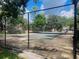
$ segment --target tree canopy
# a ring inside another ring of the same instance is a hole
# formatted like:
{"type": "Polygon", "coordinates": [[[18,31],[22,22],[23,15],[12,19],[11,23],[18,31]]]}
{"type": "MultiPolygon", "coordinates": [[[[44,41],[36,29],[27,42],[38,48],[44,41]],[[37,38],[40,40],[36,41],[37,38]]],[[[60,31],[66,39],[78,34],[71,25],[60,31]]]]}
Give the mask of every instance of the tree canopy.
{"type": "Polygon", "coordinates": [[[17,18],[17,17],[22,11],[23,13],[26,6],[26,2],[27,4],[28,0],[2,0],[0,1],[1,9],[2,13],[1,11],[2,16],[10,17],[17,18]]]}
{"type": "Polygon", "coordinates": [[[18,19],[20,15],[21,16],[24,14],[25,10],[25,8],[27,5],[28,0],[1,0],[0,3],[0,25],[1,23],[0,28],[2,28],[3,24],[4,22],[5,24],[5,19],[8,26],[12,24],[13,26],[17,26],[15,25],[18,24],[18,22],[22,23],[20,22],[23,21],[18,19]]]}
{"type": "Polygon", "coordinates": [[[42,31],[44,26],[46,23],[46,19],[44,15],[43,14],[39,14],[37,15],[36,15],[33,21],[33,28],[34,30],[37,29],[36,31],[42,31]]]}

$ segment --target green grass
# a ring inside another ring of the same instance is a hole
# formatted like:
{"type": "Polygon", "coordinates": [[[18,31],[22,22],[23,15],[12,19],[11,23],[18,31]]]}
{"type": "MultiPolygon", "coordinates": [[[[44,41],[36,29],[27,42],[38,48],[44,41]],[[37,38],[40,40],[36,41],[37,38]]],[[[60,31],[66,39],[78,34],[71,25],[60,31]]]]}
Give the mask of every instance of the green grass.
{"type": "Polygon", "coordinates": [[[7,49],[3,49],[2,53],[0,53],[0,59],[19,59],[17,55],[18,54],[10,53],[7,49]]]}

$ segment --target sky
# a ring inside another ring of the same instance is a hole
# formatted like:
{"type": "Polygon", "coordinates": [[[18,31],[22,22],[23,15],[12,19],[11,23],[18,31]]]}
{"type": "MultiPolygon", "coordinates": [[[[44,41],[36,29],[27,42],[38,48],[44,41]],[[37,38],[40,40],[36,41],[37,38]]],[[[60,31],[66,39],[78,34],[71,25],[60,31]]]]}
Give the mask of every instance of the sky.
{"type": "MultiPolygon", "coordinates": [[[[34,0],[29,0],[28,4],[27,2],[26,12],[28,12],[33,11],[33,7],[36,6],[38,7],[38,10],[42,9],[46,9],[47,8],[59,6],[67,4],[71,4],[72,2],[72,0],[38,0],[38,2],[36,4],[32,1],[34,0]]],[[[73,15],[74,10],[73,12],[73,6],[66,6],[68,7],[63,7],[49,10],[45,11],[42,11],[46,14],[44,15],[58,15],[68,17],[72,17],[73,15]]],[[[24,17],[27,18],[27,14],[25,14],[24,17]]],[[[32,15],[30,13],[30,18],[32,18],[32,15]]]]}

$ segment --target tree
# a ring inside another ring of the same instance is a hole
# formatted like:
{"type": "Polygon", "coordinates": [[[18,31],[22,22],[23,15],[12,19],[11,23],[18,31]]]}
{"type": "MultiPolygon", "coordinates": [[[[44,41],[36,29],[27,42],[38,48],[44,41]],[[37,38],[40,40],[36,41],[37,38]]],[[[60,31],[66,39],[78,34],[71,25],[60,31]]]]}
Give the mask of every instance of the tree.
{"type": "MultiPolygon", "coordinates": [[[[33,8],[33,12],[34,11],[38,10],[38,8],[36,4],[33,8]]],[[[34,3],[37,4],[38,0],[33,0],[34,3]]],[[[36,15],[36,12],[34,12],[34,15],[36,15]]]]}
{"type": "Polygon", "coordinates": [[[2,7],[1,8],[2,12],[4,16],[9,17],[17,18],[20,13],[24,11],[25,7],[25,4],[29,1],[27,0],[1,0],[0,2],[2,7]],[[21,10],[21,8],[22,8],[22,9],[21,10]]]}
{"type": "Polygon", "coordinates": [[[59,30],[62,28],[62,24],[60,24],[58,20],[60,18],[58,16],[54,15],[53,16],[49,15],[47,21],[46,30],[51,31],[52,29],[56,30],[60,29],[59,30]]]}
{"type": "Polygon", "coordinates": [[[1,0],[0,3],[1,8],[0,12],[1,10],[0,15],[0,20],[2,25],[3,25],[3,21],[7,20],[6,21],[7,25],[13,25],[13,26],[17,24],[16,22],[20,20],[17,19],[20,17],[17,17],[21,14],[24,14],[25,10],[26,4],[28,1],[29,0],[1,0]]]}
{"type": "Polygon", "coordinates": [[[35,17],[36,15],[37,12],[35,12],[39,9],[38,8],[37,6],[33,6],[33,11],[35,11],[34,14],[35,17]]]}
{"type": "Polygon", "coordinates": [[[73,19],[72,18],[68,18],[55,15],[49,15],[47,19],[46,30],[52,31],[51,30],[53,29],[58,31],[62,31],[63,27],[69,27],[71,30],[73,27],[73,19]]]}
{"type": "Polygon", "coordinates": [[[27,31],[27,24],[28,26],[27,20],[20,16],[20,17],[14,20],[17,20],[14,22],[15,24],[16,25],[10,24],[7,26],[7,32],[11,34],[15,33],[13,34],[18,33],[24,33],[25,31],[26,29],[27,31]]]}
{"type": "Polygon", "coordinates": [[[44,27],[46,23],[46,19],[44,15],[40,14],[36,15],[33,21],[32,27],[33,25],[33,31],[43,31],[43,27],[44,27]]]}

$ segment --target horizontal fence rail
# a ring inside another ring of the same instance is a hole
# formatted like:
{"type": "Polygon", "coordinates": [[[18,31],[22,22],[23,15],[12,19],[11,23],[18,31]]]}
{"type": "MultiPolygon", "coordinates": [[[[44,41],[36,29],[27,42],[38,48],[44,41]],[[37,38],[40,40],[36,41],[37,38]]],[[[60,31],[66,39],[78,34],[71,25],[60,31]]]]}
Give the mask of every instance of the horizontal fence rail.
{"type": "Polygon", "coordinates": [[[54,7],[44,9],[33,11],[27,12],[25,13],[29,13],[36,12],[43,11],[47,10],[52,9],[63,7],[72,5],[74,4],[65,4],[67,5],[63,5],[54,7]]]}

